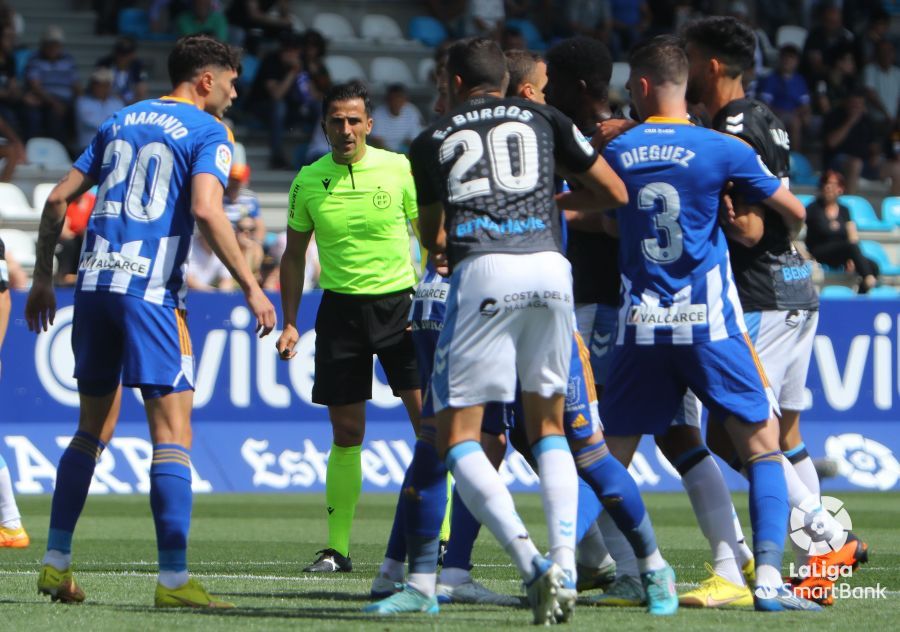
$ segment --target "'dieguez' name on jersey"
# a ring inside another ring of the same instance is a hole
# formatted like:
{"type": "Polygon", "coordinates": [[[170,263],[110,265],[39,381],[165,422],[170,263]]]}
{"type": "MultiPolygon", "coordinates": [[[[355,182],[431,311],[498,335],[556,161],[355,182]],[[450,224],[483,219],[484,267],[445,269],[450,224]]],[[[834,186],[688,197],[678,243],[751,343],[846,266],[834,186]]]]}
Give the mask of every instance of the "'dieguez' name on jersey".
{"type": "Polygon", "coordinates": [[[194,229],[194,219],[191,206],[191,177],[201,173],[213,174],[225,187],[232,162],[233,142],[230,131],[216,118],[187,101],[170,97],[137,102],[121,110],[103,123],[91,144],[76,161],[74,167],[98,183],[96,201],[87,227],[76,287],[77,291],[128,294],[159,305],[184,309],[186,261],[194,229]]]}
{"type": "Polygon", "coordinates": [[[557,160],[569,172],[582,173],[592,166],[599,156],[570,120],[554,108],[521,99],[484,96],[471,99],[440,119],[417,137],[411,148],[411,161],[420,207],[439,202],[443,204],[450,265],[455,265],[469,255],[484,253],[526,253],[548,251],[563,252],[559,213],[554,200],[554,171],[557,160]]]}
{"type": "Polygon", "coordinates": [[[747,331],[730,266],[725,234],[719,222],[719,193],[730,180],[750,204],[772,196],[781,182],[768,171],[752,148],[741,140],[707,129],[693,126],[685,120],[653,117],[611,141],[602,154],[626,184],[629,203],[616,211],[620,238],[620,270],[622,277],[622,303],[620,308],[617,344],[653,345],[658,344],[684,345],[724,339],[747,331]]]}
{"type": "MultiPolygon", "coordinates": [[[[743,308],[747,311],[814,309],[818,308],[818,300],[811,276],[811,266],[796,250],[791,242],[790,233],[783,219],[776,211],[766,208],[763,217],[764,227],[763,236],[757,244],[749,248],[734,241],[729,241],[733,270],[743,308]]],[[[731,101],[717,113],[712,123],[714,129],[739,137],[753,147],[769,170],[787,184],[790,165],[790,144],[788,134],[783,124],[767,105],[754,99],[744,98],[731,101]]]]}

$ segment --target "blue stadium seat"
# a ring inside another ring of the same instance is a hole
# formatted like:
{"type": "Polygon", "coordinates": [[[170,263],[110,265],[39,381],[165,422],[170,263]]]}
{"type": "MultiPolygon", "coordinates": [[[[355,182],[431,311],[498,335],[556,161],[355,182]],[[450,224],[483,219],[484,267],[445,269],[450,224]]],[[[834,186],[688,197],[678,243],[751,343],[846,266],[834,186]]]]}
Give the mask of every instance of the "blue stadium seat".
{"type": "Polygon", "coordinates": [[[815,200],[815,196],[810,194],[794,194],[802,204],[807,207],[815,200]]]}
{"type": "Polygon", "coordinates": [[[883,246],[878,242],[867,240],[860,240],[859,245],[862,252],[865,256],[875,261],[879,265],[881,276],[895,276],[900,275],[900,266],[891,262],[889,257],[883,246]]]}
{"type": "Polygon", "coordinates": [[[881,211],[882,221],[888,223],[892,224],[897,227],[900,227],[900,197],[888,197],[883,200],[881,211]]]}
{"type": "Polygon", "coordinates": [[[14,56],[16,76],[19,80],[24,80],[24,76],[25,68],[33,52],[26,48],[15,49],[14,56]]]}
{"type": "Polygon", "coordinates": [[[126,8],[119,11],[118,22],[118,30],[121,35],[128,35],[138,39],[148,39],[150,35],[149,17],[146,10],[137,8],[126,8]]]}
{"type": "Polygon", "coordinates": [[[797,152],[790,152],[790,158],[789,175],[792,184],[800,185],[813,186],[818,185],[818,178],[813,170],[812,166],[808,159],[803,155],[797,152]]]}
{"type": "Polygon", "coordinates": [[[517,29],[521,33],[525,40],[529,50],[544,50],[546,45],[537,27],[530,21],[526,19],[508,19],[505,26],[517,29]]]}
{"type": "Polygon", "coordinates": [[[883,221],[878,218],[871,204],[864,197],[853,195],[844,195],[839,197],[839,203],[847,206],[852,220],[860,231],[883,232],[891,232],[893,229],[893,225],[883,221]]]}
{"type": "Polygon", "coordinates": [[[417,40],[430,47],[435,47],[439,45],[449,37],[447,30],[441,22],[430,16],[418,16],[410,19],[408,31],[410,39],[417,40]]]}
{"type": "Polygon", "coordinates": [[[868,298],[889,299],[895,299],[900,297],[900,289],[892,286],[878,286],[871,289],[867,294],[868,298]]]}
{"type": "Polygon", "coordinates": [[[855,298],[857,295],[853,288],[839,285],[830,285],[828,286],[824,286],[820,292],[820,297],[825,298],[855,298]]]}

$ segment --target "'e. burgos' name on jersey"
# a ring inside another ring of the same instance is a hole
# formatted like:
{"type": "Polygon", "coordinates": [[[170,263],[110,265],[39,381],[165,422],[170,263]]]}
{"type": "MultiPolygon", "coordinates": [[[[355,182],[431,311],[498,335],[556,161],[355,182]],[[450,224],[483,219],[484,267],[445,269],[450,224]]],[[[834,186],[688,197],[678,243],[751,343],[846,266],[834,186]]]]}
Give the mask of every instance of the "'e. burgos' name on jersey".
{"type": "Polygon", "coordinates": [[[165,97],[140,102],[124,108],[104,122],[91,144],[73,165],[98,184],[96,200],[88,225],[79,266],[77,291],[127,294],[167,307],[184,308],[186,261],[194,228],[194,220],[191,208],[191,179],[199,173],[213,174],[224,187],[231,167],[233,145],[231,134],[219,120],[185,100],[165,97]]]}
{"type": "Polygon", "coordinates": [[[605,158],[626,184],[630,202],[616,211],[620,237],[620,270],[622,277],[622,302],[619,315],[618,344],[687,344],[723,339],[746,331],[743,315],[732,275],[725,236],[719,222],[719,195],[729,180],[751,204],[772,196],[781,183],[767,170],[751,147],[734,137],[691,125],[685,120],[652,118],[613,140],[604,151],[605,158]]]}
{"type": "Polygon", "coordinates": [[[562,252],[560,217],[554,198],[554,172],[557,160],[570,172],[581,173],[590,168],[598,158],[596,152],[568,118],[553,108],[521,99],[484,96],[470,99],[440,119],[418,136],[411,146],[410,158],[420,207],[440,202],[444,211],[450,265],[454,266],[469,255],[488,253],[511,253],[522,254],[546,251],[562,252]]]}

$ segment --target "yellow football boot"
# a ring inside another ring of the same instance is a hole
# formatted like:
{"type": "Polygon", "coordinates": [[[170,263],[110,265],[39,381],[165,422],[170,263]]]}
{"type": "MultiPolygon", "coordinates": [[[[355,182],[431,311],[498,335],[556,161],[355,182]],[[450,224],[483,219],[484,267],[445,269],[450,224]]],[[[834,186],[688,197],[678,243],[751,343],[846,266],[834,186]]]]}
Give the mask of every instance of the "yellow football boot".
{"type": "Polygon", "coordinates": [[[742,567],[742,573],[746,582],[748,586],[754,586],[756,582],[755,565],[755,558],[750,558],[742,567]]]}
{"type": "Polygon", "coordinates": [[[754,603],[752,594],[747,586],[739,586],[716,574],[710,564],[706,562],[705,567],[711,576],[703,580],[697,588],[679,596],[679,604],[686,607],[711,608],[753,607],[754,603]]]}
{"type": "Polygon", "coordinates": [[[158,583],[156,587],[154,605],[160,608],[172,607],[189,608],[203,608],[226,609],[235,608],[234,604],[214,599],[196,579],[189,579],[187,583],[177,589],[169,589],[158,583]]]}
{"type": "Polygon", "coordinates": [[[23,526],[15,529],[4,527],[0,527],[0,548],[27,548],[30,543],[30,539],[23,526]]]}
{"type": "Polygon", "coordinates": [[[38,580],[38,594],[49,595],[54,602],[59,601],[63,603],[82,603],[85,598],[85,593],[75,581],[71,568],[61,571],[50,565],[43,565],[38,580]]]}

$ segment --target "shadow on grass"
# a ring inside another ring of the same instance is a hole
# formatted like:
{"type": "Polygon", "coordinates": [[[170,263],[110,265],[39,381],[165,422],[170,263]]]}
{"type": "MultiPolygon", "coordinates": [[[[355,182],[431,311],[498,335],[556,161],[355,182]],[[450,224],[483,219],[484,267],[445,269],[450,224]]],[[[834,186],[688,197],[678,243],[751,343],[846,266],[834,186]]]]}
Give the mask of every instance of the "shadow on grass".
{"type": "Polygon", "coordinates": [[[368,600],[368,596],[360,593],[349,593],[325,591],[311,591],[307,592],[295,591],[244,592],[224,592],[218,591],[214,594],[219,597],[240,598],[245,597],[249,598],[304,599],[349,602],[364,602],[368,600]]]}

